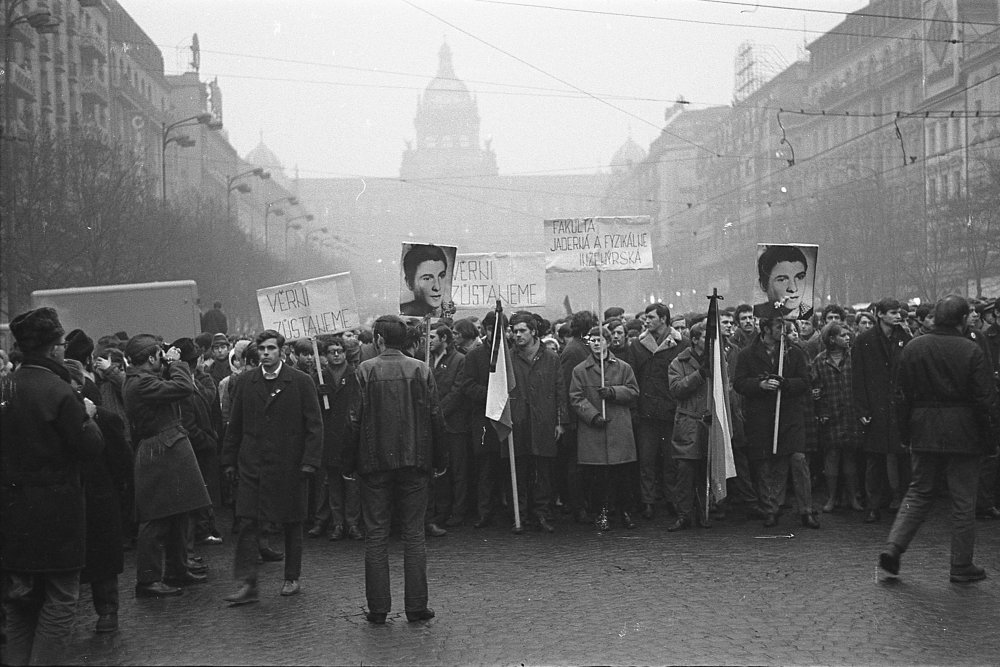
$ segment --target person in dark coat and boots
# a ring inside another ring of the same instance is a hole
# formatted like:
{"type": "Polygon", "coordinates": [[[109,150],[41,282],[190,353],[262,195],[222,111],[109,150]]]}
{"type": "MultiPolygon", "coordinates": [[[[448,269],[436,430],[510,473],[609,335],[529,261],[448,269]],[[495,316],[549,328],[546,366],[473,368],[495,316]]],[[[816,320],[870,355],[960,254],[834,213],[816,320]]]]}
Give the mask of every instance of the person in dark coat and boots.
{"type": "Polygon", "coordinates": [[[784,496],[788,475],[791,468],[793,485],[802,525],[811,528],[821,527],[813,512],[810,473],[805,451],[804,401],[809,391],[809,368],[803,352],[796,344],[784,343],[785,356],[782,374],[778,375],[780,343],[787,323],[773,310],[760,318],[760,334],[738,354],[733,383],[735,390],[745,398],[743,409],[748,458],[755,463],[759,501],[765,516],[764,527],[775,527],[778,523],[780,497],[784,496]],[[773,436],[775,425],[775,411],[779,389],[782,396],[779,418],[777,454],[773,450],[773,436]]]}
{"type": "Polygon", "coordinates": [[[405,355],[402,350],[407,341],[406,324],[398,316],[386,315],[375,321],[373,329],[378,357],[362,362],[357,371],[359,388],[351,414],[353,436],[344,451],[344,474],[359,477],[366,535],[365,552],[365,584],[368,607],[367,620],[374,624],[384,624],[391,607],[388,543],[391,516],[394,508],[402,526],[405,604],[406,619],[410,622],[429,620],[436,615],[427,605],[426,542],[424,520],[432,474],[440,478],[447,468],[447,450],[434,375],[428,365],[405,355]]]}
{"type": "Polygon", "coordinates": [[[57,664],[62,661],[62,652],[73,631],[80,584],[80,573],[85,564],[86,517],[84,488],[81,479],[81,463],[99,456],[104,443],[94,417],[97,413],[94,403],[80,398],[70,385],[70,376],[62,361],[64,331],[54,308],[39,308],[17,316],[9,327],[24,357],[0,399],[0,423],[3,429],[0,444],[0,501],[3,510],[0,525],[0,555],[6,640],[0,651],[0,662],[6,665],[57,664]]]}
{"type": "Polygon", "coordinates": [[[186,541],[188,513],[211,505],[191,443],[182,425],[179,403],[195,393],[196,389],[188,365],[180,361],[180,351],[173,346],[164,353],[154,336],[139,333],[128,341],[125,352],[132,365],[126,370],[123,397],[136,445],[135,462],[135,505],[138,530],[136,563],[137,571],[136,597],[160,597],[181,595],[180,585],[204,582],[203,566],[199,567],[187,560],[186,541]]]}
{"type": "MultiPolygon", "coordinates": [[[[86,545],[86,564],[81,576],[81,583],[90,583],[93,605],[98,617],[95,630],[100,633],[118,630],[119,591],[118,576],[124,569],[123,529],[121,495],[131,490],[133,454],[124,432],[124,420],[111,410],[98,405],[94,420],[98,424],[105,444],[102,454],[83,463],[82,476],[85,490],[87,530],[86,545]]],[[[78,391],[84,386],[83,364],[77,360],[67,359],[63,361],[70,373],[73,387],[78,391]]]]}
{"type": "Polygon", "coordinates": [[[308,478],[314,474],[323,461],[323,421],[316,385],[308,375],[282,362],[281,351],[285,343],[284,336],[274,330],[266,330],[255,338],[261,361],[260,367],[245,373],[238,382],[232,399],[231,420],[225,436],[222,461],[227,478],[238,476],[236,516],[241,525],[235,553],[234,574],[242,587],[224,599],[234,605],[258,602],[258,538],[262,523],[282,525],[285,545],[284,580],[280,592],[283,597],[300,593],[303,523],[308,516],[308,478]]]}
{"type": "Polygon", "coordinates": [[[901,302],[891,298],[884,298],[874,305],[877,325],[857,336],[851,353],[853,397],[862,431],[862,448],[866,455],[865,488],[867,499],[865,523],[879,522],[882,505],[888,503],[898,506],[898,501],[905,490],[906,460],[899,433],[899,427],[893,397],[896,392],[897,366],[903,348],[911,339],[910,332],[902,325],[901,302]]]}
{"type": "MultiPolygon", "coordinates": [[[[577,523],[586,523],[588,519],[584,489],[579,466],[577,420],[570,419],[558,444],[559,459],[564,465],[560,469],[564,474],[564,489],[566,495],[563,499],[569,506],[577,523]]],[[[568,392],[574,370],[577,366],[591,356],[586,340],[589,332],[597,323],[596,317],[589,311],[580,311],[571,316],[569,324],[571,335],[565,347],[559,354],[559,362],[564,388],[568,392]]],[[[568,393],[565,401],[569,404],[568,393]]]]}
{"type": "Polygon", "coordinates": [[[904,348],[899,363],[899,394],[897,401],[901,438],[912,450],[912,480],[889,535],[887,548],[879,555],[879,566],[889,576],[898,576],[900,560],[933,505],[935,478],[945,475],[951,502],[951,549],[950,580],[957,583],[972,582],[986,578],[986,571],[973,563],[975,535],[975,507],[980,468],[984,456],[996,455],[998,432],[1000,428],[1000,404],[986,355],[976,344],[963,335],[970,313],[968,302],[960,295],[948,295],[936,304],[934,317],[935,327],[932,332],[916,339],[904,348]]]}

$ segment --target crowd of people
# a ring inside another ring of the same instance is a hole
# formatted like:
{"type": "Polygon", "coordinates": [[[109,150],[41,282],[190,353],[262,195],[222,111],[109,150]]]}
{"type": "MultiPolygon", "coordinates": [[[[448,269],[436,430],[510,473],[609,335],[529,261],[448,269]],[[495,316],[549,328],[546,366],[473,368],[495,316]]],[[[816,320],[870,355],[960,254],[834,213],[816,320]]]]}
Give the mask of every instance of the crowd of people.
{"type": "Polygon", "coordinates": [[[270,329],[251,337],[228,336],[219,303],[203,322],[204,334],[167,342],[153,333],[65,332],[53,308],[35,309],[10,322],[16,348],[0,356],[2,401],[4,664],[47,661],[72,628],[81,581],[91,585],[98,632],[115,632],[124,549],[136,549],[136,597],[171,597],[208,578],[198,549],[235,538],[235,592],[225,598],[233,607],[258,601],[258,562],[284,561],[282,596],[300,592],[303,539],[364,540],[368,621],[381,624],[390,610],[387,542],[394,509],[403,533],[407,620],[420,621],[435,616],[427,604],[425,538],[443,538],[452,530],[508,522],[514,534],[533,529],[554,534],[562,521],[629,530],[660,520],[670,533],[737,520],[758,520],[773,528],[790,509],[805,528],[820,529],[822,512],[856,512],[858,522],[875,523],[903,508],[879,562],[888,574],[898,574],[900,558],[933,497],[947,492],[953,504],[952,580],[973,582],[986,574],[972,563],[974,517],[997,520],[1000,335],[996,302],[947,297],[934,306],[881,299],[862,312],[832,304],[807,320],[757,315],[748,303],[719,312],[719,341],[727,365],[735,470],[723,499],[705,491],[708,424],[708,324],[704,313],[677,314],[658,302],[630,315],[615,306],[599,316],[583,310],[553,322],[527,311],[453,319],[379,317],[371,327],[292,341],[270,329]],[[509,399],[512,427],[509,435],[485,417],[495,337],[508,339],[515,383],[509,399]],[[929,366],[914,358],[923,338],[959,345],[954,370],[924,379],[929,366]],[[224,535],[218,517],[232,514],[232,534],[224,535]],[[962,466],[929,455],[961,456],[962,466]],[[945,398],[927,393],[937,381],[945,398]]]}

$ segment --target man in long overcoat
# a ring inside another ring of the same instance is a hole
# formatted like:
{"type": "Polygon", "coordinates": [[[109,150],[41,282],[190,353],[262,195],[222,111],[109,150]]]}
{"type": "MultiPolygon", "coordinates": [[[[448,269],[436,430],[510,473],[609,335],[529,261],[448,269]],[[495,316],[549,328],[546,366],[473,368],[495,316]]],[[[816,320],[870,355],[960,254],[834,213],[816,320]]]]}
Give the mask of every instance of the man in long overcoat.
{"type": "Polygon", "coordinates": [[[897,389],[897,368],[900,355],[911,336],[902,324],[901,305],[896,299],[886,298],[876,303],[874,307],[878,324],[858,336],[852,350],[852,372],[853,396],[862,431],[862,446],[866,455],[865,488],[867,500],[864,522],[873,523],[879,520],[881,507],[889,501],[888,495],[892,493],[898,501],[905,489],[906,468],[896,412],[893,402],[897,389]]]}
{"type": "Polygon", "coordinates": [[[975,535],[975,508],[979,471],[983,457],[996,454],[998,431],[1000,427],[1000,404],[986,355],[976,344],[963,335],[970,313],[968,302],[961,296],[949,295],[936,304],[933,331],[916,339],[903,349],[899,365],[900,393],[897,400],[901,437],[912,450],[913,478],[889,535],[887,549],[878,557],[881,568],[891,576],[898,575],[900,558],[931,509],[935,493],[935,481],[942,473],[946,476],[951,505],[951,557],[950,578],[952,582],[973,582],[987,577],[985,571],[973,563],[975,535]]]}
{"type": "Polygon", "coordinates": [[[257,602],[257,558],[260,524],[264,522],[283,525],[285,545],[284,580],[280,595],[289,596],[300,592],[303,526],[308,514],[308,479],[323,462],[323,422],[316,386],[309,376],[281,361],[281,350],[286,341],[278,331],[266,330],[255,339],[261,360],[260,367],[244,374],[238,382],[233,396],[230,426],[226,432],[222,461],[227,477],[239,476],[235,514],[241,525],[236,549],[234,571],[236,579],[242,582],[240,590],[224,599],[235,605],[257,602]]]}
{"type": "Polygon", "coordinates": [[[164,353],[153,335],[140,334],[129,339],[125,352],[132,365],[128,368],[123,389],[123,398],[135,441],[135,506],[138,529],[136,562],[137,572],[136,596],[141,597],[161,597],[181,594],[181,589],[171,584],[183,585],[205,581],[206,575],[191,571],[186,553],[186,534],[188,514],[211,504],[190,440],[182,425],[179,403],[196,392],[188,365],[179,361],[180,351],[173,346],[164,353]]]}

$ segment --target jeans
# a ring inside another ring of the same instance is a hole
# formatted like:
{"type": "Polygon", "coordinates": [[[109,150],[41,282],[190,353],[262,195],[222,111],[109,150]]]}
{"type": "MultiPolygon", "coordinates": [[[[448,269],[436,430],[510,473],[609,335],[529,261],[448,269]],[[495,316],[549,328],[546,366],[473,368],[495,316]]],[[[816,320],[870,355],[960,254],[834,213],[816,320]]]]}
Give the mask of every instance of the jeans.
{"type": "Polygon", "coordinates": [[[62,652],[73,633],[80,586],[80,571],[38,574],[10,572],[3,572],[3,606],[6,628],[6,640],[0,660],[5,665],[35,665],[60,664],[62,652]]]}
{"type": "Polygon", "coordinates": [[[975,506],[982,456],[973,454],[948,454],[921,452],[912,452],[912,480],[890,531],[888,542],[904,553],[933,506],[935,478],[941,470],[945,471],[951,502],[951,566],[954,568],[972,564],[975,538],[975,506]]]}
{"type": "Polygon", "coordinates": [[[812,493],[808,459],[804,453],[794,453],[789,455],[772,455],[758,461],[756,466],[757,478],[757,486],[761,508],[764,513],[771,515],[779,514],[781,499],[784,495],[789,471],[791,468],[793,488],[799,514],[812,514],[812,493]]]}
{"type": "Polygon", "coordinates": [[[145,585],[160,581],[165,577],[180,577],[186,572],[188,523],[188,512],[140,523],[138,530],[136,559],[137,575],[136,579],[137,585],[145,585]]]}
{"type": "Polygon", "coordinates": [[[674,503],[674,490],[676,482],[676,463],[673,459],[671,441],[675,415],[671,413],[661,420],[644,417],[638,418],[636,428],[637,455],[639,467],[640,495],[642,504],[654,504],[656,499],[656,481],[658,466],[662,464],[662,487],[665,501],[674,503]]]}
{"type": "MultiPolygon", "coordinates": [[[[243,518],[237,541],[234,562],[234,579],[250,583],[256,583],[258,576],[258,558],[261,527],[259,521],[243,518]]],[[[284,557],[284,580],[298,580],[301,576],[301,568],[303,545],[303,522],[282,524],[285,550],[284,557]]]]}
{"type": "Polygon", "coordinates": [[[428,598],[424,518],[428,500],[430,473],[413,467],[370,473],[360,476],[362,511],[366,532],[365,547],[365,574],[366,596],[370,614],[390,613],[391,609],[391,598],[388,553],[388,544],[393,501],[398,502],[397,511],[401,523],[404,548],[404,606],[407,613],[426,610],[428,598]]]}

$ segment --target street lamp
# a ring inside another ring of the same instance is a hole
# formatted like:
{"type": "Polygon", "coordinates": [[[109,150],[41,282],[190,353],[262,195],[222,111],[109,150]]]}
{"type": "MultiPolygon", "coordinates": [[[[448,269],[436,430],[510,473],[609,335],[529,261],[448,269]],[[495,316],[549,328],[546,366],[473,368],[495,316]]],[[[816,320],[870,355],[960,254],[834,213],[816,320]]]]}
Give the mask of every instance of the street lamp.
{"type": "Polygon", "coordinates": [[[286,201],[292,206],[298,205],[299,201],[297,197],[293,196],[287,196],[265,203],[264,226],[264,247],[266,252],[268,248],[268,216],[273,213],[275,215],[283,215],[284,211],[279,208],[271,209],[274,205],[286,201]]]}
{"type": "Polygon", "coordinates": [[[308,222],[314,221],[314,216],[311,214],[303,214],[305,215],[294,216],[285,221],[284,240],[284,258],[286,262],[288,258],[288,233],[290,229],[301,230],[303,225],[294,221],[304,219],[308,222]]]}
{"type": "Polygon", "coordinates": [[[206,112],[185,118],[170,124],[162,123],[161,146],[161,174],[162,200],[166,203],[166,148],[172,142],[176,143],[181,147],[190,147],[195,145],[195,140],[186,135],[182,135],[175,137],[169,137],[170,132],[177,128],[203,125],[212,130],[222,129],[222,122],[215,119],[211,113],[206,112]]]}
{"type": "Polygon", "coordinates": [[[259,167],[244,171],[232,176],[227,177],[227,223],[230,219],[231,215],[231,200],[230,193],[234,190],[245,194],[251,192],[251,186],[245,183],[235,184],[235,181],[246,176],[254,175],[263,180],[270,179],[271,174],[262,168],[259,167]]]}

